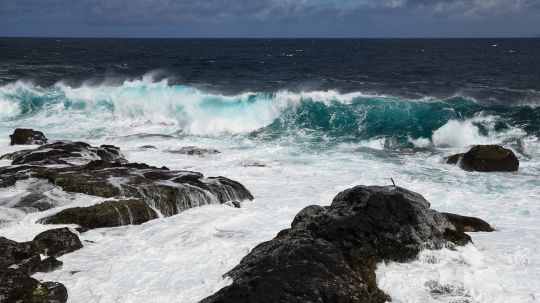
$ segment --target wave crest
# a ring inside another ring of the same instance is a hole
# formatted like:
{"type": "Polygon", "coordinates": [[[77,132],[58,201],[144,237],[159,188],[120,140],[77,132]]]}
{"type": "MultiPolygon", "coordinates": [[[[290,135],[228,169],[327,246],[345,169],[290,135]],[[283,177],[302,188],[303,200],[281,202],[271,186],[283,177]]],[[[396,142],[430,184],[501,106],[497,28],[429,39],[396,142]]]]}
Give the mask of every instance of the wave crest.
{"type": "Polygon", "coordinates": [[[540,117],[540,109],[532,107],[506,107],[479,103],[462,97],[456,97],[444,100],[426,99],[413,101],[384,96],[375,96],[357,92],[342,94],[336,91],[317,91],[296,93],[285,91],[271,93],[249,92],[232,96],[206,93],[189,86],[179,85],[170,85],[166,78],[155,82],[150,75],[138,80],[125,81],[122,85],[107,85],[72,87],[62,83],[45,88],[26,83],[19,82],[0,87],[0,125],[5,133],[19,126],[39,128],[50,133],[65,134],[67,124],[73,136],[126,135],[141,133],[183,134],[205,136],[217,136],[225,134],[246,134],[264,140],[284,139],[305,140],[332,144],[336,142],[386,142],[383,148],[418,147],[461,147],[473,144],[498,142],[522,137],[529,133],[537,134],[539,128],[536,122],[540,117]]]}

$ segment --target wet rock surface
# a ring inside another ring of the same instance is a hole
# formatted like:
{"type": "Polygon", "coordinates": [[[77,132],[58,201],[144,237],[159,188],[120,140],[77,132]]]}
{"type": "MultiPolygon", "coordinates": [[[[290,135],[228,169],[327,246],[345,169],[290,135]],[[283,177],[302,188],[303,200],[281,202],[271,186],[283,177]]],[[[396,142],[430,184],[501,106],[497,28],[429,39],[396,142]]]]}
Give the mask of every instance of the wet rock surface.
{"type": "Polygon", "coordinates": [[[455,228],[459,232],[490,232],[495,230],[487,222],[478,218],[458,215],[449,213],[443,213],[446,218],[455,228]]]}
{"type": "Polygon", "coordinates": [[[77,235],[65,228],[60,229],[48,230],[36,236],[32,241],[20,243],[0,236],[0,302],[56,302],[61,303],[66,302],[68,297],[67,290],[61,283],[53,282],[41,282],[29,276],[39,271],[46,272],[55,270],[62,266],[62,262],[52,256],[41,260],[40,254],[62,255],[83,247],[77,235]]]}
{"type": "Polygon", "coordinates": [[[40,220],[39,222],[45,224],[76,224],[86,229],[91,229],[105,227],[112,227],[130,224],[138,225],[158,217],[156,213],[144,200],[135,200],[110,201],[87,207],[76,207],[63,210],[58,213],[40,220]]]}
{"type": "Polygon", "coordinates": [[[47,143],[47,139],[41,131],[35,131],[31,129],[25,129],[17,128],[12,135],[10,135],[11,142],[9,143],[12,145],[29,145],[34,144],[39,145],[47,143]]]}
{"type": "MultiPolygon", "coordinates": [[[[111,145],[103,145],[98,148],[82,142],[56,142],[31,150],[25,150],[2,156],[14,160],[11,166],[0,168],[0,187],[14,186],[17,181],[26,180],[30,178],[43,179],[69,193],[81,193],[106,198],[117,198],[121,200],[137,199],[145,202],[151,208],[159,211],[165,216],[170,216],[192,207],[208,204],[235,202],[254,199],[252,195],[242,184],[224,177],[205,177],[200,173],[188,171],[172,171],[165,167],[158,168],[141,163],[128,163],[118,148],[111,145]]],[[[140,203],[129,202],[115,206],[120,212],[116,222],[122,222],[126,224],[139,224],[155,217],[155,212],[146,208],[142,209],[140,203]],[[132,212],[131,206],[137,206],[132,212]]],[[[52,203],[43,196],[43,191],[38,190],[18,201],[19,208],[31,211],[51,208],[52,203]]],[[[93,219],[89,221],[74,217],[71,221],[83,222],[89,226],[118,226],[110,224],[114,220],[106,219],[110,223],[98,222],[93,219]]],[[[104,204],[99,211],[103,212],[105,206],[114,210],[113,204],[104,204]]],[[[86,214],[98,210],[95,208],[86,210],[86,214]]],[[[70,221],[64,217],[63,222],[70,221]]]]}
{"type": "MultiPolygon", "coordinates": [[[[225,177],[206,177],[197,172],[170,170],[166,167],[157,168],[143,163],[129,163],[124,157],[119,148],[112,145],[103,145],[95,147],[83,142],[59,141],[33,149],[23,150],[4,155],[0,158],[12,160],[12,166],[0,167],[0,187],[14,186],[20,181],[26,183],[26,192],[9,206],[29,212],[46,210],[58,206],[50,195],[52,191],[59,191],[72,198],[78,193],[113,199],[90,206],[68,208],[38,221],[45,224],[79,224],[78,231],[83,232],[93,228],[110,227],[132,224],[140,224],[158,217],[158,212],[165,216],[171,216],[189,208],[212,203],[224,203],[238,207],[241,201],[254,199],[251,193],[241,184],[225,177]]],[[[48,272],[59,268],[63,263],[55,258],[82,248],[82,244],[77,235],[66,228],[57,228],[40,233],[32,241],[21,243],[0,237],[0,301],[15,302],[67,302],[67,289],[62,284],[54,282],[39,282],[29,276],[38,271],[48,272]],[[49,256],[42,260],[40,254],[49,256]]],[[[12,138],[16,144],[42,144],[46,141],[42,133],[29,130],[17,130],[12,138]]],[[[180,150],[181,153],[200,156],[220,152],[216,150],[187,147],[180,150]]]]}
{"type": "Polygon", "coordinates": [[[76,165],[93,160],[101,160],[109,162],[114,162],[127,163],[122,154],[119,148],[111,145],[102,145],[99,147],[93,147],[86,143],[82,142],[59,141],[51,144],[43,145],[36,149],[23,150],[3,155],[0,159],[4,159],[13,160],[12,165],[28,164],[37,165],[41,165],[62,164],[67,165],[74,161],[76,165]]]}
{"type": "Polygon", "coordinates": [[[67,253],[69,253],[79,249],[83,247],[81,242],[76,234],[72,232],[67,228],[60,228],[48,230],[37,235],[32,242],[33,245],[38,252],[45,255],[50,256],[58,257],[67,253]]]}
{"type": "Polygon", "coordinates": [[[444,159],[447,164],[457,164],[463,169],[468,171],[491,172],[499,171],[506,172],[517,171],[519,167],[519,161],[515,154],[509,149],[507,149],[499,145],[475,145],[466,153],[453,155],[444,159]]]}
{"type": "Polygon", "coordinates": [[[40,282],[26,274],[14,269],[9,268],[0,270],[0,297],[3,302],[45,303],[62,303],[66,302],[68,298],[67,289],[61,283],[53,282],[40,282]]]}
{"type": "Polygon", "coordinates": [[[296,215],[289,229],[283,230],[272,240],[259,244],[234,268],[226,274],[234,282],[201,302],[206,303],[217,302],[385,302],[391,299],[376,286],[375,268],[377,263],[383,261],[393,261],[404,262],[414,259],[420,250],[426,247],[436,249],[448,245],[463,245],[470,242],[470,238],[448,220],[448,215],[430,209],[430,205],[421,195],[399,187],[358,186],[339,193],[328,207],[316,206],[308,206],[296,215]]]}

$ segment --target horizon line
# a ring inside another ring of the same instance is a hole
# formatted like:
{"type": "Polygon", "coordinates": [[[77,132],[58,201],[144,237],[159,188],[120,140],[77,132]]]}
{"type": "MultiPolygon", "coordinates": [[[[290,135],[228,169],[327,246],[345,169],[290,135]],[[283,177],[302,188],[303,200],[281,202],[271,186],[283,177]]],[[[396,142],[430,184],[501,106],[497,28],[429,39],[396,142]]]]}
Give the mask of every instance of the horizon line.
{"type": "Polygon", "coordinates": [[[255,36],[232,36],[228,37],[216,36],[190,36],[168,37],[135,36],[131,37],[127,36],[0,36],[0,39],[78,39],[259,39],[263,40],[268,39],[540,39],[540,35],[534,36],[421,36],[417,37],[413,36],[400,37],[398,36],[380,37],[376,36],[372,37],[366,36],[359,36],[355,37],[351,36],[338,36],[334,37],[320,36],[300,36],[296,37],[276,36],[261,37],[255,36]]]}

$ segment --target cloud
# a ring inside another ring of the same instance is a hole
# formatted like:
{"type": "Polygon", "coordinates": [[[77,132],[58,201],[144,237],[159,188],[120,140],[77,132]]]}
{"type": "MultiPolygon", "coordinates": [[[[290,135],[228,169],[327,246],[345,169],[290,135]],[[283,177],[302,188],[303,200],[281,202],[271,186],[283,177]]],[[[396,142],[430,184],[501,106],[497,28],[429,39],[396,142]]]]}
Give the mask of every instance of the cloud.
{"type": "Polygon", "coordinates": [[[206,0],[202,1],[186,0],[0,0],[0,33],[38,31],[53,27],[58,31],[84,28],[88,33],[94,28],[118,29],[132,27],[166,27],[181,34],[182,29],[200,32],[242,31],[254,35],[258,32],[279,35],[294,33],[300,35],[338,35],[342,34],[363,36],[382,35],[386,36],[461,35],[465,32],[491,35],[518,35],[522,32],[528,34],[535,28],[540,28],[540,0],[534,0],[206,0]],[[501,23],[508,24],[504,29],[501,23]]]}

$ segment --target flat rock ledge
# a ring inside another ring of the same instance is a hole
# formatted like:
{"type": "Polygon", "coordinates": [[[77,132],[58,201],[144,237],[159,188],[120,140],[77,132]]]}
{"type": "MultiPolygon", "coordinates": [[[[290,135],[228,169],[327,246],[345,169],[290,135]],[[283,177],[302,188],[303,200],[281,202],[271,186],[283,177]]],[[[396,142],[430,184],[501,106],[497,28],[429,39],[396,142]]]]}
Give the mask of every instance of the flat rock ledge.
{"type": "Polygon", "coordinates": [[[508,172],[517,171],[519,168],[519,160],[512,150],[503,147],[499,145],[475,145],[468,152],[456,154],[443,159],[446,164],[452,164],[457,165],[464,170],[468,171],[491,172],[501,171],[502,172],[508,172]]]}
{"type": "Polygon", "coordinates": [[[41,282],[31,277],[31,275],[37,272],[47,272],[55,270],[62,266],[62,262],[54,258],[64,254],[69,253],[82,248],[82,244],[76,234],[72,232],[67,228],[60,228],[46,231],[39,234],[31,241],[19,243],[8,239],[4,237],[0,237],[0,302],[28,302],[34,303],[51,302],[62,303],[67,301],[68,295],[67,290],[61,283],[55,282],[41,282]],[[47,256],[42,260],[40,254],[47,256]]]}
{"type": "Polygon", "coordinates": [[[308,206],[297,214],[289,229],[283,230],[272,240],[259,244],[234,268],[225,275],[234,281],[213,295],[201,301],[202,303],[281,302],[365,302],[382,303],[392,299],[377,287],[375,272],[377,263],[384,261],[406,262],[415,259],[419,251],[425,248],[436,249],[447,246],[464,245],[472,241],[464,231],[491,231],[491,226],[480,219],[442,213],[430,209],[430,204],[420,194],[398,187],[357,186],[339,193],[328,207],[308,206]]]}
{"type": "MultiPolygon", "coordinates": [[[[132,224],[140,224],[160,216],[171,216],[190,208],[207,204],[218,204],[239,205],[240,202],[253,199],[251,193],[240,183],[222,176],[214,177],[204,177],[201,173],[189,171],[170,170],[166,167],[157,168],[143,163],[129,163],[124,157],[119,148],[111,145],[103,145],[95,147],[83,142],[60,141],[50,144],[43,145],[36,149],[18,151],[1,157],[13,160],[11,166],[0,168],[0,187],[14,186],[17,181],[26,180],[31,178],[47,180],[51,186],[56,186],[69,193],[80,193],[111,199],[100,204],[82,208],[66,209],[39,222],[50,224],[77,224],[84,228],[109,227],[132,224]]],[[[51,188],[43,186],[32,188],[32,193],[24,197],[14,206],[25,211],[42,210],[54,207],[54,201],[45,201],[41,189],[46,190],[51,188]]]]}

